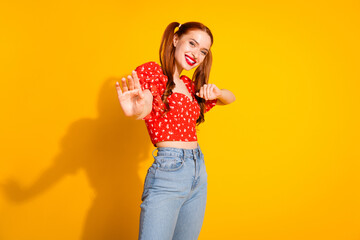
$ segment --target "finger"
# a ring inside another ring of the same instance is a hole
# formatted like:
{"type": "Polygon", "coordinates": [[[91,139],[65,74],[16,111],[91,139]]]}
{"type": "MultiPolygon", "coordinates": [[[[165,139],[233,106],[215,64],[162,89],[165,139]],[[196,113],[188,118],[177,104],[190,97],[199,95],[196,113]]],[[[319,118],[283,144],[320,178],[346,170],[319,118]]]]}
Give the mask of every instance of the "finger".
{"type": "Polygon", "coordinates": [[[126,84],[126,79],[124,78],[122,78],[122,84],[123,92],[127,92],[128,91],[127,82],[126,84]]]}
{"type": "Polygon", "coordinates": [[[136,71],[132,71],[132,73],[134,81],[134,85],[135,89],[138,89],[142,90],[141,87],[138,76],[137,77],[137,73],[136,71]]]}
{"type": "Polygon", "coordinates": [[[208,85],[206,84],[203,85],[204,89],[204,99],[207,100],[208,100],[208,85]]]}
{"type": "Polygon", "coordinates": [[[144,92],[141,90],[141,87],[139,90],[139,95],[138,95],[140,99],[143,99],[145,96],[144,92]]]}
{"type": "Polygon", "coordinates": [[[118,81],[116,81],[116,88],[119,98],[122,94],[122,93],[120,85],[118,81]]]}
{"type": "Polygon", "coordinates": [[[201,87],[199,93],[200,97],[203,98],[204,98],[203,93],[203,87],[201,87]]]}
{"type": "Polygon", "coordinates": [[[133,79],[129,74],[128,77],[129,90],[133,90],[134,88],[134,80],[133,79]]]}
{"type": "Polygon", "coordinates": [[[208,94],[208,98],[211,99],[212,95],[213,86],[215,86],[213,84],[209,84],[208,87],[208,92],[207,90],[208,94]]]}

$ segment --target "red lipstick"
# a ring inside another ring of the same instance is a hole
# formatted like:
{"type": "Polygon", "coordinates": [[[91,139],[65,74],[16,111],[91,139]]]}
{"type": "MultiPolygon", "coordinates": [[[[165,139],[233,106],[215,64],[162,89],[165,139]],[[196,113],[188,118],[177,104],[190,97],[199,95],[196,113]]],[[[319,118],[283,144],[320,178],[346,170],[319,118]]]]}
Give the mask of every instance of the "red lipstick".
{"type": "Polygon", "coordinates": [[[196,62],[194,59],[189,56],[185,54],[185,58],[187,63],[191,66],[193,66],[196,62]]]}

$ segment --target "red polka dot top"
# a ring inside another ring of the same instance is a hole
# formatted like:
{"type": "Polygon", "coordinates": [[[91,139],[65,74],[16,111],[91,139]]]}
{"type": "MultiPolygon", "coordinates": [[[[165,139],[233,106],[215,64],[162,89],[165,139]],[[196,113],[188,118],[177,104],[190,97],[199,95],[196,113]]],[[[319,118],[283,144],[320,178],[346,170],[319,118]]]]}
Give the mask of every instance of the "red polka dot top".
{"type": "MultiPolygon", "coordinates": [[[[167,98],[170,109],[165,115],[163,115],[166,107],[161,98],[166,88],[166,84],[168,79],[166,75],[164,75],[159,64],[155,62],[148,62],[139,66],[135,70],[137,73],[142,90],[149,89],[153,96],[152,110],[148,115],[143,118],[149,133],[152,143],[156,148],[155,143],[163,141],[183,141],[188,142],[193,141],[197,141],[196,126],[196,122],[200,114],[200,107],[195,97],[195,86],[191,79],[184,75],[180,76],[180,78],[185,84],[193,99],[192,102],[190,98],[182,93],[174,92],[167,98]]],[[[205,112],[207,112],[216,105],[217,99],[212,100],[207,100],[205,103],[205,112]]]]}

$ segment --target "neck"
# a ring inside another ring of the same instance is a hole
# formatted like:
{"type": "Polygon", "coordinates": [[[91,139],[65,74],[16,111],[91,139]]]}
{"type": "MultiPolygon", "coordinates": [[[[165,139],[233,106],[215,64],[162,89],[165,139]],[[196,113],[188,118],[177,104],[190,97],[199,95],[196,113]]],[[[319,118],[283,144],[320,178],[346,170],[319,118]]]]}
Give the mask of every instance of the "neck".
{"type": "Polygon", "coordinates": [[[175,65],[175,70],[173,76],[174,79],[179,79],[181,73],[183,69],[177,62],[175,65]]]}

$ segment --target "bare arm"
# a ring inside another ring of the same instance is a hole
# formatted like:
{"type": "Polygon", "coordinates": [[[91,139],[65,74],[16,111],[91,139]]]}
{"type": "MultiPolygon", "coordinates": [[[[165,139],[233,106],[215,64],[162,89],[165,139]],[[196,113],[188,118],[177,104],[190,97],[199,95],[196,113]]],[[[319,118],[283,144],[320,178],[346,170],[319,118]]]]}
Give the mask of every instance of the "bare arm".
{"type": "Polygon", "coordinates": [[[218,105],[226,105],[231,103],[235,101],[235,95],[230,91],[226,89],[220,89],[214,84],[204,84],[201,88],[199,92],[196,93],[196,95],[200,97],[206,99],[204,100],[209,100],[218,99],[217,104],[218,105]]]}
{"type": "Polygon", "coordinates": [[[221,90],[221,95],[217,97],[218,101],[217,100],[217,105],[226,105],[231,103],[235,101],[236,99],[234,94],[230,91],[226,89],[221,89],[220,92],[221,90]]]}

